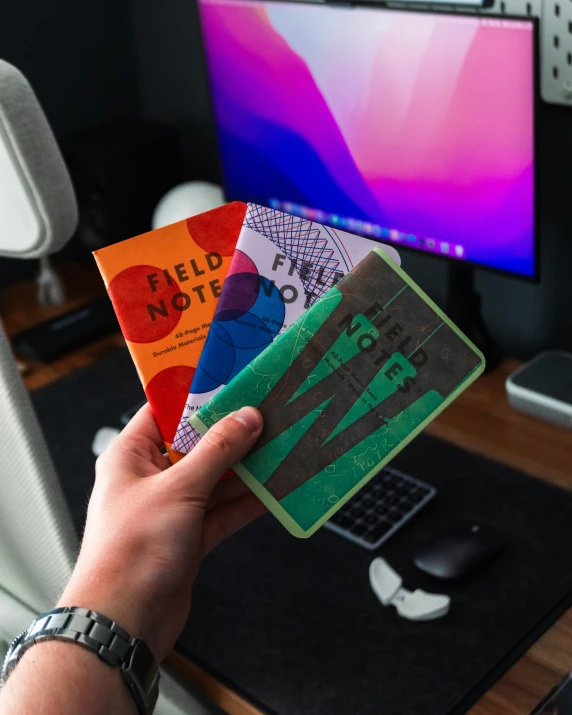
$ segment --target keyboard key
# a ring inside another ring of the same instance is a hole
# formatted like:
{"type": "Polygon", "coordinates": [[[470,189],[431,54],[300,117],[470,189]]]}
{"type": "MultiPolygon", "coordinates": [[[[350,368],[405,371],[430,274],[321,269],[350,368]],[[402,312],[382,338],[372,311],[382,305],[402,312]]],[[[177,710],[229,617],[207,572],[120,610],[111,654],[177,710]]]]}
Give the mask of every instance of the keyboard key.
{"type": "Polygon", "coordinates": [[[349,529],[353,523],[352,519],[338,512],[331,517],[331,521],[338,526],[345,529],[349,529]]]}
{"type": "Polygon", "coordinates": [[[407,513],[413,509],[415,505],[413,502],[406,498],[401,500],[399,504],[399,508],[403,513],[407,513]]]}
{"type": "Polygon", "coordinates": [[[367,533],[363,538],[369,543],[375,543],[385,535],[394,526],[388,522],[382,521],[374,528],[367,533]]]}
{"type": "Polygon", "coordinates": [[[409,496],[409,497],[413,503],[417,504],[421,502],[425,497],[426,496],[419,491],[417,489],[415,492],[411,492],[409,496]]]}
{"type": "Polygon", "coordinates": [[[389,508],[383,504],[379,504],[374,509],[375,513],[379,516],[384,516],[389,510],[389,508]]]}
{"type": "Polygon", "coordinates": [[[385,500],[384,500],[387,505],[392,506],[393,506],[399,503],[399,497],[396,495],[392,494],[388,496],[387,496],[385,500]]]}
{"type": "Polygon", "coordinates": [[[365,514],[365,512],[361,507],[357,506],[353,506],[350,511],[350,515],[352,518],[357,520],[365,514]]]}
{"type": "Polygon", "coordinates": [[[357,536],[361,536],[367,531],[368,527],[363,523],[356,523],[351,529],[351,533],[357,536]]]}
{"type": "Polygon", "coordinates": [[[390,511],[385,515],[384,519],[388,521],[392,524],[394,524],[398,522],[402,519],[403,515],[397,510],[394,509],[390,511]]]}
{"type": "Polygon", "coordinates": [[[370,525],[376,524],[378,521],[378,517],[374,514],[370,513],[365,516],[363,520],[365,524],[370,525]]]}
{"type": "Polygon", "coordinates": [[[366,509],[370,509],[376,506],[376,502],[370,498],[365,498],[367,499],[362,500],[362,504],[366,509]]]}

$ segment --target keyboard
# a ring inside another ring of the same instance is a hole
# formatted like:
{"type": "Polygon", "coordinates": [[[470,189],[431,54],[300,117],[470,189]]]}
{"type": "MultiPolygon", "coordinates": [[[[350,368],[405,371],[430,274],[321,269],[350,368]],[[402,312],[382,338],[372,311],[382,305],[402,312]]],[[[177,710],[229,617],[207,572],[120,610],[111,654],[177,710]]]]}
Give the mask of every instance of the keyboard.
{"type": "Polygon", "coordinates": [[[376,475],[335,514],[324,526],[369,550],[375,550],[388,539],[432,499],[437,491],[433,486],[391,467],[385,467],[376,475]]]}

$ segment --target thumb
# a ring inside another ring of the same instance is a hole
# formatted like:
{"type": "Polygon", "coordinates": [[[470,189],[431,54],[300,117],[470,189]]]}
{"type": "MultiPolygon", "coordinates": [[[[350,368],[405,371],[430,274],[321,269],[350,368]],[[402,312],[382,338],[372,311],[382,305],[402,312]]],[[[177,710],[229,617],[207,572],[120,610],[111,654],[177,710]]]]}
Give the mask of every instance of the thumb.
{"type": "Polygon", "coordinates": [[[246,406],[225,417],[208,430],[199,443],[187,456],[171,468],[175,480],[185,491],[186,495],[206,501],[222,475],[234,464],[246,455],[254,445],[260,436],[263,426],[262,416],[256,408],[246,406]]]}

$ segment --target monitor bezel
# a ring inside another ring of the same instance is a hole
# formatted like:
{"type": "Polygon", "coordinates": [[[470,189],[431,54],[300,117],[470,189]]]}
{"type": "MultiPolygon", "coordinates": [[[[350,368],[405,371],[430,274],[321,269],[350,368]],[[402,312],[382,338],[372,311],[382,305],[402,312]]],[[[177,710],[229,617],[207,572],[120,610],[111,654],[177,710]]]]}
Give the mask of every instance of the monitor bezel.
{"type": "MultiPolygon", "coordinates": [[[[540,224],[539,220],[540,208],[539,156],[539,118],[541,102],[540,81],[539,18],[529,16],[494,15],[476,11],[461,10],[452,12],[439,8],[395,7],[358,0],[341,6],[352,9],[356,8],[377,11],[407,12],[429,15],[447,15],[453,17],[464,17],[525,22],[532,26],[533,36],[533,171],[534,194],[533,209],[534,214],[533,227],[533,274],[529,275],[465,259],[458,259],[452,256],[434,253],[423,249],[409,247],[406,243],[386,241],[363,232],[347,231],[354,234],[365,237],[377,243],[394,246],[398,250],[439,260],[443,260],[448,264],[458,264],[513,278],[530,283],[540,283],[540,224]]],[[[221,181],[225,201],[244,200],[242,197],[234,196],[227,189],[222,156],[220,136],[214,107],[213,90],[210,75],[209,64],[202,27],[201,0],[197,0],[197,8],[199,17],[203,70],[207,87],[208,101],[214,125],[218,171],[221,181]]],[[[283,2],[302,5],[314,5],[319,4],[328,7],[329,2],[316,3],[316,0],[247,0],[251,2],[283,2]]],[[[340,228],[324,221],[324,225],[340,228]]],[[[331,3],[335,7],[339,7],[339,3],[331,3]]]]}

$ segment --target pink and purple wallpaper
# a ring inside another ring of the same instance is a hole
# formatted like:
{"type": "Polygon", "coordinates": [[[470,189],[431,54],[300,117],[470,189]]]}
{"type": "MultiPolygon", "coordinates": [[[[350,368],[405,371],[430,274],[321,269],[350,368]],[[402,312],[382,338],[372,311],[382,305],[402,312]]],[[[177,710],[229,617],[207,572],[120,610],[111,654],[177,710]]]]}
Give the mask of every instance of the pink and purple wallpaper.
{"type": "Polygon", "coordinates": [[[497,19],[254,0],[200,0],[201,17],[227,196],[266,204],[273,198],[368,222],[433,241],[461,245],[463,259],[526,275],[534,274],[534,76],[533,29],[530,23],[497,19]]]}

